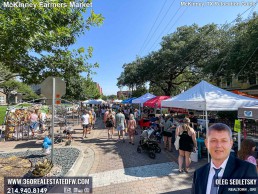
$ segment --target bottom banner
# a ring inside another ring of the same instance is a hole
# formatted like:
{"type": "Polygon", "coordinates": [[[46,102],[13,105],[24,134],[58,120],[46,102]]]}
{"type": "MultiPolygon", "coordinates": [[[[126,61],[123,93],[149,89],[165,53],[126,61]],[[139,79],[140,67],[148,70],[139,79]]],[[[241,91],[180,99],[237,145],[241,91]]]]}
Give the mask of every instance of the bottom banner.
{"type": "Polygon", "coordinates": [[[29,178],[9,177],[5,177],[4,180],[4,190],[6,194],[21,194],[25,193],[28,194],[53,193],[92,193],[92,177],[55,177],[33,178],[29,178]]]}

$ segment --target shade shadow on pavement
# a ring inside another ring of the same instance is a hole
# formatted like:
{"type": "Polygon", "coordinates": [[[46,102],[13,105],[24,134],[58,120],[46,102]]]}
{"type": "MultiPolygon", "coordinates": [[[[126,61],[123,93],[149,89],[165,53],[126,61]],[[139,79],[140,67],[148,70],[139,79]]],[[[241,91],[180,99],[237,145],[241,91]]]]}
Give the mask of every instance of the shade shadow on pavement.
{"type": "Polygon", "coordinates": [[[14,148],[14,149],[29,148],[41,148],[42,147],[42,143],[43,141],[40,143],[35,142],[37,141],[29,141],[27,142],[21,143],[16,145],[14,148]]]}
{"type": "MultiPolygon", "coordinates": [[[[143,151],[142,153],[137,153],[137,147],[139,143],[140,135],[140,130],[137,130],[139,134],[135,136],[135,145],[129,144],[129,137],[125,135],[125,144],[121,141],[117,142],[117,130],[114,130],[113,139],[108,139],[107,129],[103,128],[103,124],[100,119],[96,125],[97,129],[92,130],[92,133],[88,135],[86,139],[82,139],[78,136],[82,136],[82,129],[78,129],[78,135],[74,140],[75,142],[80,143],[80,146],[92,149],[94,153],[94,161],[89,169],[89,175],[93,176],[96,183],[94,188],[103,192],[99,193],[113,193],[107,190],[114,186],[118,188],[122,185],[131,185],[136,184],[140,181],[145,187],[153,181],[161,183],[162,187],[154,189],[156,194],[166,191],[171,191],[166,193],[173,193],[178,194],[182,193],[186,194],[190,192],[192,181],[193,171],[206,163],[205,159],[198,162],[193,162],[191,165],[191,169],[189,173],[178,173],[178,167],[177,163],[178,153],[175,149],[171,152],[165,151],[163,148],[163,144],[159,144],[161,148],[161,153],[156,153],[156,158],[152,159],[149,157],[148,152],[143,151]]],[[[140,185],[135,185],[135,188],[140,188],[140,185]]]]}

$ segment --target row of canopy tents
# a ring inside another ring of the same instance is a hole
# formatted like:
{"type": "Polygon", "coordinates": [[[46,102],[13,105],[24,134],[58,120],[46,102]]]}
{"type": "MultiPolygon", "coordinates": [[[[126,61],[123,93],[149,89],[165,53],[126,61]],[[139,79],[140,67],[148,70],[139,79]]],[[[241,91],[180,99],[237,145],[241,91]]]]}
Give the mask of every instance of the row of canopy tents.
{"type": "MultiPolygon", "coordinates": [[[[140,106],[147,105],[153,107],[154,104],[157,107],[161,106],[162,107],[170,107],[195,110],[205,111],[206,123],[206,129],[208,129],[208,116],[207,111],[232,111],[237,110],[241,107],[249,107],[256,106],[257,108],[258,103],[258,99],[244,96],[240,95],[224,90],[209,83],[205,81],[201,81],[200,83],[196,85],[184,92],[178,95],[171,98],[164,97],[160,96],[161,97],[156,97],[153,95],[148,93],[138,98],[132,100],[132,103],[137,103],[142,105],[140,106]]],[[[239,139],[239,146],[240,144],[240,137],[239,139]]]]}
{"type": "Polygon", "coordinates": [[[169,96],[156,96],[152,94],[148,93],[147,93],[142,96],[138,98],[134,97],[127,99],[122,101],[121,103],[126,104],[140,104],[141,108],[143,106],[145,106],[153,108],[161,108],[161,101],[167,99],[171,97],[169,96]]]}
{"type": "Polygon", "coordinates": [[[258,105],[258,99],[244,96],[240,95],[224,90],[209,83],[205,81],[201,81],[200,83],[180,94],[171,98],[164,96],[160,96],[156,97],[153,95],[148,93],[136,99],[132,100],[132,103],[140,103],[142,107],[142,105],[152,107],[171,107],[176,108],[196,110],[205,111],[206,123],[206,128],[208,128],[208,116],[207,111],[230,111],[237,110],[241,107],[250,107],[258,105]]]}
{"type": "Polygon", "coordinates": [[[168,96],[156,96],[152,94],[147,93],[142,96],[138,98],[133,97],[122,101],[122,103],[135,104],[140,104],[142,108],[142,106],[146,106],[155,108],[166,107],[172,107],[188,109],[194,110],[211,111],[227,111],[238,110],[239,107],[247,106],[251,106],[258,105],[258,99],[248,97],[240,95],[224,90],[209,83],[205,81],[201,81],[200,83],[180,94],[171,98],[168,96]]]}
{"type": "Polygon", "coordinates": [[[224,90],[209,83],[205,81],[201,81],[200,83],[196,85],[184,92],[176,96],[169,98],[166,96],[157,96],[157,97],[153,95],[148,93],[138,98],[133,99],[131,103],[138,103],[142,106],[157,107],[169,107],[187,109],[205,111],[206,123],[206,128],[208,128],[208,116],[207,111],[230,111],[237,110],[241,107],[250,107],[258,105],[258,99],[248,97],[240,95],[224,90]]]}
{"type": "MultiPolygon", "coordinates": [[[[121,103],[128,104],[139,104],[141,107],[146,106],[154,108],[169,107],[181,108],[186,109],[208,111],[227,111],[238,110],[239,107],[250,106],[258,105],[258,99],[248,97],[240,95],[224,90],[209,83],[205,81],[201,81],[200,83],[180,94],[171,98],[168,96],[156,96],[152,94],[147,93],[138,98],[133,97],[122,101],[121,103]]],[[[96,100],[89,100],[82,102],[88,104],[100,104],[106,102],[101,99],[96,100]]]]}
{"type": "MultiPolygon", "coordinates": [[[[183,93],[169,99],[162,101],[160,105],[167,107],[172,107],[185,108],[195,110],[200,110],[205,111],[206,123],[206,129],[208,129],[208,116],[207,111],[230,111],[237,110],[241,107],[250,107],[258,105],[258,99],[246,97],[227,91],[208,83],[205,81],[201,81],[201,82],[183,93]]],[[[238,134],[238,139],[239,149],[241,144],[240,141],[240,131],[238,134]]],[[[209,155],[208,158],[209,161],[209,155]]]]}

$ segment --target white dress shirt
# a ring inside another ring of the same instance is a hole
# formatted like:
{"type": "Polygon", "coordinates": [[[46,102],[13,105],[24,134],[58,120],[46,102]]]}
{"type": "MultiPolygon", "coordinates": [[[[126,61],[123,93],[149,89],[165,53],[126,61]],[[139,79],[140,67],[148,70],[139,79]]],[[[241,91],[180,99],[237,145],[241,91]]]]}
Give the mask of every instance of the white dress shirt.
{"type": "Polygon", "coordinates": [[[218,168],[214,166],[212,159],[211,162],[210,169],[208,179],[206,190],[206,194],[210,194],[210,191],[212,183],[213,177],[215,174],[215,170],[213,168],[217,169],[222,168],[219,173],[218,176],[220,179],[223,176],[227,162],[229,158],[229,155],[228,157],[218,168]]]}

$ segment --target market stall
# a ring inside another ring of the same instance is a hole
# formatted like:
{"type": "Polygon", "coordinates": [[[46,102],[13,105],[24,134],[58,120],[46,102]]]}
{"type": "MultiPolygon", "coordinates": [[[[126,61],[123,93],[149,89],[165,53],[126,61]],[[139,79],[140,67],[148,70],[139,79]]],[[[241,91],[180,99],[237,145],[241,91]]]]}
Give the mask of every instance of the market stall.
{"type": "Polygon", "coordinates": [[[169,96],[157,96],[153,98],[148,100],[142,104],[144,105],[142,106],[145,106],[153,108],[161,108],[161,101],[163,100],[165,100],[171,97],[169,96]]]}
{"type": "Polygon", "coordinates": [[[92,100],[88,100],[81,102],[84,104],[105,104],[106,102],[104,100],[100,99],[90,99],[92,100]]]}
{"type": "Polygon", "coordinates": [[[139,104],[141,108],[142,106],[143,108],[143,104],[147,101],[157,96],[154,95],[149,93],[147,93],[138,98],[132,100],[132,103],[135,104],[139,104]]]}
{"type": "MultiPolygon", "coordinates": [[[[4,129],[4,136],[5,140],[26,140],[35,138],[40,139],[50,130],[51,126],[51,122],[52,108],[46,105],[38,104],[22,103],[8,108],[5,116],[4,129]]],[[[59,136],[65,130],[69,129],[69,131],[73,132],[73,128],[71,127],[79,123],[79,117],[78,108],[75,104],[71,104],[65,103],[66,104],[56,105],[55,108],[55,114],[54,118],[55,118],[54,126],[58,132],[59,136]]]]}
{"type": "Polygon", "coordinates": [[[136,100],[136,97],[131,97],[133,98],[129,98],[127,99],[122,101],[121,103],[124,104],[132,104],[132,102],[135,98],[136,100]]]}
{"type": "Polygon", "coordinates": [[[215,86],[205,81],[201,81],[200,83],[196,85],[184,92],[172,98],[161,101],[161,105],[165,107],[175,107],[196,110],[200,110],[205,111],[206,129],[208,129],[208,116],[207,111],[225,111],[238,110],[239,107],[246,106],[252,106],[258,104],[258,100],[253,98],[246,97],[238,95],[215,86]]]}
{"type": "Polygon", "coordinates": [[[243,128],[244,138],[246,138],[248,134],[251,135],[257,135],[257,132],[256,127],[251,126],[247,126],[245,121],[249,121],[245,119],[258,120],[258,105],[254,105],[256,106],[246,107],[240,107],[238,110],[238,118],[243,120],[243,128]]]}
{"type": "Polygon", "coordinates": [[[256,106],[243,107],[239,107],[238,110],[238,118],[245,119],[251,119],[255,120],[258,119],[258,105],[254,105],[256,106]]]}
{"type": "MultiPolygon", "coordinates": [[[[41,104],[40,106],[19,107],[13,107],[9,109],[8,110],[6,114],[5,123],[6,127],[5,128],[5,139],[7,140],[16,139],[14,140],[24,139],[28,139],[32,136],[33,136],[31,129],[30,131],[31,122],[30,118],[31,112],[36,112],[41,108],[41,104]]],[[[36,130],[39,130],[39,124],[38,124],[34,126],[36,130]]]]}

